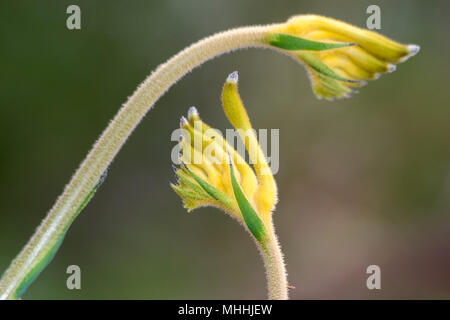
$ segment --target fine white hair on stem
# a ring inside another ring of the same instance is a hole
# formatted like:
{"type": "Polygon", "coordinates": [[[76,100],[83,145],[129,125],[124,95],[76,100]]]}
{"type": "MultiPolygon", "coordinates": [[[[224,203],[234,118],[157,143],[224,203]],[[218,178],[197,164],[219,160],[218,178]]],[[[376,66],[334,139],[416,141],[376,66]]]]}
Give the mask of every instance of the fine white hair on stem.
{"type": "Polygon", "coordinates": [[[145,115],[162,95],[181,78],[196,67],[209,60],[222,54],[243,48],[254,47],[268,47],[263,41],[265,32],[274,25],[252,26],[233,29],[210,36],[186,48],[158,67],[143,81],[105,129],[75,173],[56,202],[31,238],[0,279],[0,299],[12,299],[17,298],[30,282],[30,275],[37,276],[45,266],[43,262],[54,253],[67,230],[95,189],[103,174],[108,168],[124,143],[145,115]]]}

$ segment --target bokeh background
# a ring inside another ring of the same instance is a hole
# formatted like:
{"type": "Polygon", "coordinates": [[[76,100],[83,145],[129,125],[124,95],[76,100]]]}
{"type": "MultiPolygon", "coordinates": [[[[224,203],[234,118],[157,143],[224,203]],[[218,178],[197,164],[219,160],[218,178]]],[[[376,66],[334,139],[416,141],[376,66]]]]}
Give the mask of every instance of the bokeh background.
{"type": "Polygon", "coordinates": [[[100,133],[133,90],[157,65],[197,39],[234,26],[280,22],[295,14],[312,13],[328,15],[365,28],[367,5],[378,4],[381,8],[382,34],[403,42],[421,44],[421,53],[398,67],[397,71],[369,84],[352,99],[333,102],[319,101],[313,96],[305,70],[290,59],[268,50],[251,49],[223,56],[192,72],[168,92],[142,122],[114,162],[104,185],[73,225],[54,260],[24,295],[25,299],[261,299],[266,297],[264,269],[254,244],[240,226],[215,208],[203,208],[188,215],[168,183],[174,180],[170,157],[170,134],[190,105],[196,105],[205,121],[222,130],[229,127],[218,100],[225,77],[234,70],[240,71],[240,91],[256,128],[280,128],[280,170],[276,176],[280,197],[274,219],[287,262],[290,283],[297,288],[290,293],[293,299],[373,299],[450,298],[450,106],[449,101],[450,9],[449,1],[271,1],[124,1],[1,1],[0,10],[0,268],[2,272],[32,234],[100,133]],[[74,263],[82,267],[82,289],[71,291],[66,288],[66,267],[74,263]],[[66,30],[67,5],[78,4],[82,12],[82,30],[66,30]],[[372,264],[381,266],[381,290],[366,289],[366,267],[372,264]]]}

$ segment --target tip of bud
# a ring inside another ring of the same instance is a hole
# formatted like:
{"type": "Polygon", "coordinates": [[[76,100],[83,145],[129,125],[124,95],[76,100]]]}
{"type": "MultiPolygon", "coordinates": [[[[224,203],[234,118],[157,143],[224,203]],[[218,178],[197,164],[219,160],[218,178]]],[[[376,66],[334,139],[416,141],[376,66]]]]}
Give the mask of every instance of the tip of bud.
{"type": "Polygon", "coordinates": [[[188,125],[188,121],[187,120],[183,115],[180,120],[180,128],[183,128],[188,125]]]}
{"type": "Polygon", "coordinates": [[[199,113],[196,107],[192,106],[191,106],[188,111],[188,118],[190,119],[194,119],[199,118],[199,113]]]}
{"type": "Polygon", "coordinates": [[[396,70],[396,66],[392,64],[389,64],[388,67],[388,72],[391,73],[395,71],[396,70]]]}
{"type": "Polygon", "coordinates": [[[407,46],[408,54],[408,55],[401,59],[400,62],[403,62],[414,56],[420,51],[420,47],[419,45],[411,44],[407,46]]]}
{"type": "Polygon", "coordinates": [[[408,45],[408,50],[410,54],[410,56],[413,56],[417,54],[420,50],[420,46],[418,45],[417,45],[412,44],[408,45]]]}
{"type": "Polygon", "coordinates": [[[230,82],[236,84],[238,81],[239,75],[238,77],[238,73],[239,72],[235,71],[233,72],[228,76],[227,81],[228,82],[230,82]]]}

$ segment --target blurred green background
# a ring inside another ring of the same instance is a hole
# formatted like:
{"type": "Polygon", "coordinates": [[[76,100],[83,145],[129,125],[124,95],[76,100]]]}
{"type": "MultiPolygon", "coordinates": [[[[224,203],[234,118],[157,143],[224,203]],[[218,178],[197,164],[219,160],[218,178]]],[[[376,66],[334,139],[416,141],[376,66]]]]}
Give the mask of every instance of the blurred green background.
{"type": "Polygon", "coordinates": [[[266,297],[264,270],[254,244],[240,226],[218,210],[206,207],[187,215],[177,195],[168,187],[173,178],[170,134],[190,105],[196,105],[206,123],[222,130],[230,127],[221,109],[219,96],[225,77],[234,70],[240,71],[240,91],[256,128],[280,128],[280,170],[276,176],[280,197],[274,219],[287,262],[290,283],[297,288],[290,293],[293,299],[328,298],[450,298],[450,108],[449,103],[450,1],[226,1],[2,1],[0,5],[0,271],[4,270],[31,235],[97,137],[132,91],[155,67],[186,46],[203,37],[234,26],[280,22],[295,14],[308,13],[324,14],[365,28],[368,4],[381,6],[381,33],[399,41],[422,45],[420,54],[398,67],[396,72],[366,86],[354,98],[331,103],[314,99],[305,70],[288,58],[268,50],[251,49],[223,56],[192,72],[168,92],[142,122],[114,162],[104,185],[73,225],[54,260],[24,295],[24,299],[257,299],[266,297]],[[71,291],[66,288],[66,268],[73,263],[81,267],[83,289],[71,291]],[[67,5],[79,4],[82,14],[82,30],[66,30],[67,5]],[[366,268],[373,263],[381,267],[381,290],[366,289],[366,268]]]}

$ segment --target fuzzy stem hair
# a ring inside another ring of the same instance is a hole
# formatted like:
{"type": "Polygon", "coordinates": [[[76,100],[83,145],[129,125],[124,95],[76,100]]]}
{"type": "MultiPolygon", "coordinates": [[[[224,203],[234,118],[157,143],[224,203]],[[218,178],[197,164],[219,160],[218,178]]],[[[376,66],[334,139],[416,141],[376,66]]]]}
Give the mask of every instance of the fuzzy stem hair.
{"type": "Polygon", "coordinates": [[[263,42],[265,34],[273,25],[266,26],[252,26],[233,29],[213,35],[193,44],[174,56],[151,73],[122,107],[101,135],[75,173],[56,202],[29,241],[7,269],[0,280],[0,299],[18,299],[28,286],[39,274],[51,260],[68,229],[96,188],[115,157],[134,129],[162,95],[181,78],[196,67],[209,60],[222,54],[242,48],[255,47],[270,47],[263,42]]]}

